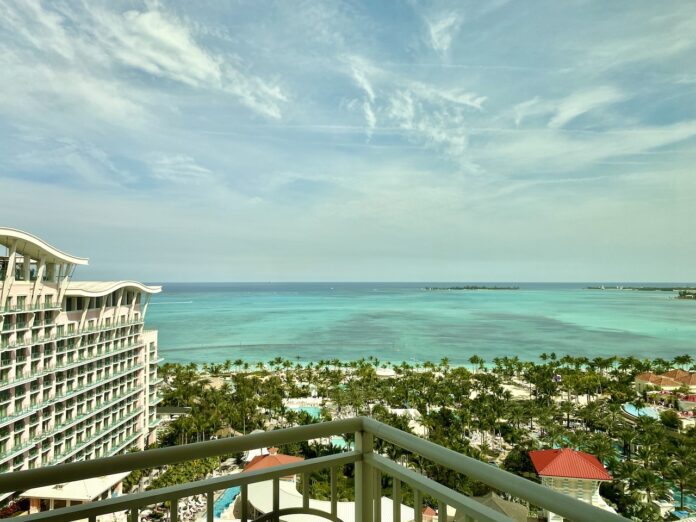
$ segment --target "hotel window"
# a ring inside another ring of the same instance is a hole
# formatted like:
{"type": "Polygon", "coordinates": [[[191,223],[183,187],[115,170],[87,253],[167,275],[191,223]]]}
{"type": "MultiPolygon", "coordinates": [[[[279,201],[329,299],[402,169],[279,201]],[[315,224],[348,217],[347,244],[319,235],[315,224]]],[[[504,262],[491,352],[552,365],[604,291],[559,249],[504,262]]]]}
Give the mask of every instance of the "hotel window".
{"type": "Polygon", "coordinates": [[[25,308],[26,302],[26,296],[17,296],[17,308],[22,310],[25,308]]]}

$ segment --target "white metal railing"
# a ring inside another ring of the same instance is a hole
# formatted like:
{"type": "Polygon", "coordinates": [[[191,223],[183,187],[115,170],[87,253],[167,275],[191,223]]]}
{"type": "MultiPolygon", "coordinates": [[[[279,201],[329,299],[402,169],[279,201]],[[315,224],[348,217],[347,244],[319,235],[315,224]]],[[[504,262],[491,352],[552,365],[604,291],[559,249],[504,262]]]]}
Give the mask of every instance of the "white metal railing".
{"type": "Polygon", "coordinates": [[[179,499],[202,494],[207,497],[207,522],[213,522],[214,492],[239,485],[241,497],[241,522],[248,522],[248,485],[258,482],[273,480],[273,510],[257,518],[254,522],[278,521],[279,517],[294,514],[311,514],[336,522],[341,522],[337,515],[337,472],[346,464],[355,463],[355,522],[381,522],[381,478],[383,474],[393,478],[393,522],[401,522],[401,483],[407,483],[414,491],[415,522],[422,522],[421,510],[424,494],[433,497],[439,504],[438,522],[446,522],[446,507],[451,506],[468,521],[502,522],[511,520],[502,514],[411,469],[374,452],[374,439],[379,439],[421,456],[431,462],[485,483],[492,487],[574,521],[608,522],[626,519],[533,482],[368,418],[353,418],[256,434],[159,449],[11,473],[0,474],[0,493],[102,476],[106,470],[111,473],[158,467],[184,461],[231,454],[264,447],[274,446],[355,432],[355,450],[260,470],[207,479],[60,509],[33,514],[23,519],[27,522],[43,521],[62,522],[83,519],[95,522],[97,516],[126,511],[130,513],[131,521],[137,522],[139,511],[148,505],[170,501],[170,522],[177,522],[179,499]],[[309,488],[304,486],[302,507],[281,509],[279,502],[279,481],[281,477],[298,474],[304,477],[303,484],[307,485],[310,471],[329,468],[331,480],[331,501],[327,512],[309,507],[309,488]]]}

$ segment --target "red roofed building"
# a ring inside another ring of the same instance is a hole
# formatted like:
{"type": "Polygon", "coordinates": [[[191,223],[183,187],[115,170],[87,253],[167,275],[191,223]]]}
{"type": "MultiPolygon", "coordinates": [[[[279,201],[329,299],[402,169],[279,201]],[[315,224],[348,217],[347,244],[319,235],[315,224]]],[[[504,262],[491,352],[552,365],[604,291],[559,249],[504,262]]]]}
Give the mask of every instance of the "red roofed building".
{"type": "Polygon", "coordinates": [[[634,380],[637,392],[642,393],[645,389],[654,388],[668,390],[675,390],[681,387],[682,383],[675,379],[664,374],[662,375],[656,375],[651,372],[647,372],[636,375],[634,380]]]}
{"type": "MultiPolygon", "coordinates": [[[[603,481],[612,481],[611,477],[602,464],[595,456],[568,448],[530,451],[529,455],[537,473],[540,477],[543,485],[573,497],[611,512],[616,512],[602,498],[599,493],[599,484],[603,481]]],[[[547,512],[549,522],[562,522],[564,518],[553,513],[547,512]]]]}
{"type": "MultiPolygon", "coordinates": [[[[298,457],[281,454],[279,454],[277,448],[268,448],[268,454],[257,455],[248,463],[244,466],[244,472],[253,471],[297,462],[305,460],[301,457],[298,457]]],[[[294,481],[296,476],[292,475],[282,479],[294,481]]]]}
{"type": "Polygon", "coordinates": [[[423,522],[433,522],[436,520],[437,516],[437,511],[435,511],[432,507],[428,506],[422,509],[422,518],[423,522]]]}

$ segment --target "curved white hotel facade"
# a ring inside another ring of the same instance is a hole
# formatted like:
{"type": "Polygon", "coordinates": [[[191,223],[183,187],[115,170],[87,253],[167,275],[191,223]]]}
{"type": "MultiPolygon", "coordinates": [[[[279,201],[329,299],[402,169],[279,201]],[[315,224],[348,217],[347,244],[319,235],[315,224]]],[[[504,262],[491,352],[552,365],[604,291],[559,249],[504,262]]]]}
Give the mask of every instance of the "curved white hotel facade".
{"type": "Polygon", "coordinates": [[[142,448],[153,436],[157,422],[155,412],[157,401],[157,332],[144,330],[144,319],[151,294],[161,292],[161,287],[144,285],[134,281],[94,282],[71,281],[76,265],[87,265],[87,259],[66,254],[33,235],[18,230],[0,227],[0,472],[8,472],[117,454],[133,447],[142,448]]]}

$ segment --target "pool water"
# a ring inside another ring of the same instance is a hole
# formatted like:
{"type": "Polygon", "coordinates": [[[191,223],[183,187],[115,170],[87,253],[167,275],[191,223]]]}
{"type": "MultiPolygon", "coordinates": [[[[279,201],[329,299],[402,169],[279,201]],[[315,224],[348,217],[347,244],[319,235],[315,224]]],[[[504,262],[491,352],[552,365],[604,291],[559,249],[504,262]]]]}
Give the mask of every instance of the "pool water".
{"type": "MultiPolygon", "coordinates": [[[[684,507],[696,512],[696,496],[685,492],[684,497],[684,507]]],[[[676,488],[672,488],[671,491],[673,495],[675,509],[678,509],[680,505],[680,491],[676,488]]]]}
{"type": "Polygon", "coordinates": [[[332,445],[341,449],[350,449],[351,445],[342,437],[338,436],[332,436],[330,440],[332,445]]]}
{"type": "Polygon", "coordinates": [[[222,496],[217,499],[214,504],[214,518],[220,518],[222,514],[234,501],[240,491],[240,487],[237,486],[226,489],[222,496]]]}
{"type": "Polygon", "coordinates": [[[312,418],[316,419],[320,419],[321,408],[316,406],[304,406],[300,407],[296,407],[288,408],[298,412],[302,411],[308,413],[312,418]]]}
{"type": "Polygon", "coordinates": [[[659,412],[655,408],[649,407],[638,408],[634,405],[630,403],[625,403],[622,407],[626,413],[635,417],[643,416],[647,416],[658,420],[660,419],[659,412]]]}

